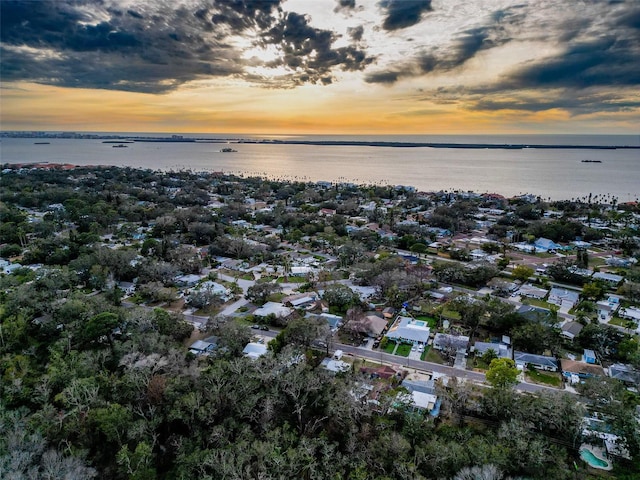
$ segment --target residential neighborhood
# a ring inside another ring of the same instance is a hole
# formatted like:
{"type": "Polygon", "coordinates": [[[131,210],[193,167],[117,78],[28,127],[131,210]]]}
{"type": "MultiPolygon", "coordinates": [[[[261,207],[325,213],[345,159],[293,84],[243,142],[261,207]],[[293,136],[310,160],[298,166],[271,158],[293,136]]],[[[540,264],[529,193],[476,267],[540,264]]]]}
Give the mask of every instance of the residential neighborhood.
{"type": "MultiPolygon", "coordinates": [[[[437,419],[444,412],[455,418],[447,393],[458,380],[486,389],[493,384],[496,361],[511,362],[516,392],[560,392],[576,399],[595,395],[593,382],[615,382],[635,396],[640,388],[640,266],[640,210],[637,204],[622,204],[607,198],[549,202],[533,196],[506,198],[499,195],[464,192],[421,192],[402,186],[360,186],[348,184],[268,182],[218,173],[175,172],[165,173],[109,168],[58,169],[40,166],[4,165],[0,242],[3,300],[3,344],[15,336],[9,318],[51,326],[57,339],[69,333],[70,343],[99,301],[104,309],[155,313],[154,326],[177,322],[171,329],[194,364],[203,366],[234,354],[258,364],[287,352],[291,359],[278,369],[303,364],[337,377],[356,376],[358,388],[355,398],[379,414],[391,414],[400,404],[437,419]],[[44,183],[57,186],[52,191],[38,187],[44,183]],[[95,184],[103,185],[96,199],[95,184]]],[[[602,446],[611,458],[632,459],[634,446],[618,432],[625,449],[602,446]]],[[[132,321],[119,322],[100,337],[111,343],[126,334],[132,321]]],[[[606,423],[609,413],[595,402],[584,407],[606,423]]]]}

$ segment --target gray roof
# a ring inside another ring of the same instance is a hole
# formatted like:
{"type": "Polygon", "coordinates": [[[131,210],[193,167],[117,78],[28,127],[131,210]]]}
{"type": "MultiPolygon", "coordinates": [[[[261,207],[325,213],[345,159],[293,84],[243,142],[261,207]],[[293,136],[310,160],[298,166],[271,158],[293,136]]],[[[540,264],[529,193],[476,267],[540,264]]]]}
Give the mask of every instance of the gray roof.
{"type": "Polygon", "coordinates": [[[475,353],[481,355],[485,353],[491,349],[501,358],[512,358],[512,352],[508,345],[496,343],[480,342],[475,342],[474,347],[475,353]]]}
{"type": "Polygon", "coordinates": [[[554,357],[532,354],[524,352],[514,351],[514,359],[516,363],[525,364],[544,365],[542,366],[552,367],[557,369],[559,365],[557,359],[554,357]]]}
{"type": "Polygon", "coordinates": [[[437,333],[434,338],[433,344],[435,348],[447,346],[450,346],[458,350],[467,348],[469,341],[469,336],[459,336],[442,333],[437,333]]]}
{"type": "Polygon", "coordinates": [[[568,333],[574,336],[576,336],[581,332],[584,327],[581,323],[577,322],[568,322],[562,326],[562,331],[566,333],[568,333]]]}
{"type": "Polygon", "coordinates": [[[410,380],[404,379],[401,385],[407,389],[412,392],[419,392],[429,394],[434,394],[436,393],[434,380],[423,381],[417,380],[410,380]]]}
{"type": "Polygon", "coordinates": [[[614,364],[609,367],[609,375],[611,378],[615,378],[624,382],[629,383],[635,384],[640,383],[640,373],[635,370],[631,366],[623,364],[614,364]]]}

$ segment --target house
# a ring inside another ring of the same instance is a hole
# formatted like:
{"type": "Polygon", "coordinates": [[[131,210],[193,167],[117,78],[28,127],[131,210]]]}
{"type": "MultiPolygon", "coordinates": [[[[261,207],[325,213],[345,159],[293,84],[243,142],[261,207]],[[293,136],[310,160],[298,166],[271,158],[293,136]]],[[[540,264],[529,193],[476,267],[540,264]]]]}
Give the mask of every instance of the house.
{"type": "Polygon", "coordinates": [[[549,293],[548,302],[557,306],[562,307],[563,310],[569,311],[574,305],[578,303],[579,299],[579,292],[556,287],[553,287],[549,293]]]}
{"type": "Polygon", "coordinates": [[[300,265],[298,266],[292,266],[290,270],[290,275],[298,277],[302,277],[308,274],[309,274],[315,270],[314,267],[307,265],[300,265]]]}
{"type": "Polygon", "coordinates": [[[605,376],[605,371],[600,365],[594,365],[583,362],[566,359],[561,359],[561,368],[564,376],[571,379],[573,375],[577,376],[582,379],[597,376],[605,376]]]}
{"type": "Polygon", "coordinates": [[[624,281],[624,277],[619,275],[602,272],[595,272],[592,277],[595,280],[601,280],[605,283],[611,287],[615,287],[624,281]]]}
{"type": "Polygon", "coordinates": [[[497,354],[498,358],[507,358],[512,359],[512,351],[507,344],[498,343],[480,342],[478,341],[474,343],[473,350],[476,356],[481,356],[485,354],[488,350],[493,350],[497,354]]]}
{"type": "Polygon", "coordinates": [[[307,318],[316,319],[326,321],[328,325],[332,332],[337,331],[342,324],[343,317],[327,313],[316,314],[308,313],[304,316],[307,318]]]}
{"type": "Polygon", "coordinates": [[[308,292],[299,294],[287,296],[282,299],[282,303],[290,306],[297,309],[303,309],[313,305],[315,305],[315,303],[319,298],[318,294],[314,292],[308,292]]]}
{"type": "Polygon", "coordinates": [[[552,241],[552,240],[541,237],[536,240],[533,244],[537,252],[546,252],[550,250],[554,250],[562,248],[562,246],[552,241]]]}
{"type": "Polygon", "coordinates": [[[597,316],[598,320],[602,323],[608,323],[612,316],[618,309],[620,307],[619,298],[613,296],[609,296],[606,300],[601,300],[596,303],[597,312],[597,316]]]}
{"type": "Polygon", "coordinates": [[[219,295],[225,302],[231,298],[231,291],[223,285],[213,281],[207,280],[199,285],[197,288],[197,291],[207,291],[212,294],[219,295]]]}
{"type": "Polygon", "coordinates": [[[189,348],[189,352],[194,354],[198,356],[209,355],[216,347],[216,342],[211,342],[200,340],[196,340],[189,348]]]}
{"type": "Polygon", "coordinates": [[[197,284],[201,280],[202,276],[194,274],[190,274],[186,275],[178,276],[175,280],[178,286],[187,287],[191,287],[197,284]]]}
{"type": "Polygon", "coordinates": [[[135,283],[122,281],[117,283],[117,287],[121,290],[123,291],[126,296],[133,295],[135,292],[135,283]]]}
{"type": "Polygon", "coordinates": [[[381,335],[384,330],[387,326],[388,321],[376,315],[370,314],[357,319],[353,319],[346,324],[344,328],[355,333],[363,334],[370,337],[375,338],[381,335]]]}
{"type": "Polygon", "coordinates": [[[583,354],[583,359],[586,363],[591,364],[596,364],[597,358],[596,360],[596,355],[594,351],[589,349],[584,349],[583,354]]]}
{"type": "Polygon", "coordinates": [[[254,311],[254,316],[265,317],[273,315],[277,318],[284,318],[290,315],[294,311],[280,303],[274,302],[266,302],[263,306],[259,308],[254,311]]]}
{"type": "Polygon", "coordinates": [[[351,368],[350,364],[341,360],[337,360],[333,359],[327,357],[327,358],[323,359],[320,365],[322,367],[328,371],[335,374],[340,373],[348,372],[351,368]]]}
{"type": "Polygon", "coordinates": [[[640,323],[640,308],[634,307],[629,307],[625,308],[620,308],[619,312],[619,316],[622,318],[640,323]]]}
{"type": "Polygon", "coordinates": [[[440,402],[437,397],[434,382],[432,379],[427,381],[406,378],[401,385],[407,389],[411,394],[411,399],[416,409],[429,412],[430,415],[435,416],[439,415],[440,402]]]}
{"type": "Polygon", "coordinates": [[[387,307],[383,309],[382,313],[384,318],[389,319],[393,318],[393,317],[395,313],[395,309],[392,307],[387,307]]]}
{"type": "Polygon", "coordinates": [[[614,364],[609,367],[608,371],[609,377],[617,379],[629,386],[637,386],[640,382],[640,372],[636,371],[632,366],[624,364],[614,364]]]}
{"type": "Polygon", "coordinates": [[[550,310],[538,307],[527,305],[521,305],[516,311],[516,313],[522,316],[526,319],[530,321],[535,321],[537,322],[549,320],[551,318],[551,314],[550,310]]]}
{"type": "Polygon", "coordinates": [[[262,356],[266,355],[267,351],[267,347],[265,344],[261,343],[249,342],[245,347],[242,353],[247,357],[253,360],[260,358],[262,356]]]}
{"type": "Polygon", "coordinates": [[[549,291],[544,289],[533,286],[528,284],[523,284],[517,292],[520,296],[524,296],[536,299],[542,299],[546,297],[549,291]]]}
{"type": "Polygon", "coordinates": [[[466,351],[469,341],[469,337],[467,336],[446,334],[444,333],[437,333],[434,338],[433,343],[433,349],[439,350],[452,349],[456,351],[466,351]]]}
{"type": "Polygon", "coordinates": [[[397,369],[387,365],[375,368],[373,367],[361,367],[359,372],[370,376],[370,378],[380,378],[384,379],[395,378],[401,378],[407,373],[405,370],[397,369]]]}
{"type": "Polygon", "coordinates": [[[413,319],[414,318],[408,317],[398,316],[390,328],[386,335],[387,338],[398,342],[406,342],[416,344],[421,344],[426,345],[429,339],[430,333],[430,329],[427,322],[413,319]]]}
{"type": "Polygon", "coordinates": [[[523,369],[528,365],[530,365],[537,369],[555,372],[559,371],[559,365],[557,359],[554,357],[532,354],[524,352],[514,351],[514,360],[517,366],[523,369]]]}
{"type": "Polygon", "coordinates": [[[574,340],[582,330],[585,327],[581,323],[577,322],[566,322],[561,328],[561,334],[570,340],[574,340]]]}
{"type": "Polygon", "coordinates": [[[438,399],[436,395],[432,394],[425,393],[417,391],[411,391],[411,398],[413,406],[418,410],[422,410],[430,413],[436,410],[436,405],[438,399]]]}

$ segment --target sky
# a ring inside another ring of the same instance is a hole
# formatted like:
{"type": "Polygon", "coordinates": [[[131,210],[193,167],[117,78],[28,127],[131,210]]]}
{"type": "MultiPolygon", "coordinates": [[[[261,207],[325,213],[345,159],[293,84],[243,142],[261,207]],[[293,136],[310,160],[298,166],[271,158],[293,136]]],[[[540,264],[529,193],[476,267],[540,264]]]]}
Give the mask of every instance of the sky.
{"type": "Polygon", "coordinates": [[[640,0],[198,0],[0,0],[0,125],[3,130],[31,130],[288,134],[640,134],[640,0]]]}

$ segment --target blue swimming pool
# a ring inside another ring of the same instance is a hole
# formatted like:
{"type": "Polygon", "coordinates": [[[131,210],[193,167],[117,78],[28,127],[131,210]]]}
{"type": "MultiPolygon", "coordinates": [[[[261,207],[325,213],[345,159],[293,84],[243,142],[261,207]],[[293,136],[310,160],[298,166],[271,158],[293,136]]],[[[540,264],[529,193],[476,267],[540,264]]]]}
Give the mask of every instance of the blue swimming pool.
{"type": "Polygon", "coordinates": [[[610,469],[611,467],[608,461],[598,457],[590,450],[586,448],[582,448],[580,451],[580,455],[582,459],[590,465],[595,468],[604,469],[610,469]]]}

